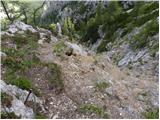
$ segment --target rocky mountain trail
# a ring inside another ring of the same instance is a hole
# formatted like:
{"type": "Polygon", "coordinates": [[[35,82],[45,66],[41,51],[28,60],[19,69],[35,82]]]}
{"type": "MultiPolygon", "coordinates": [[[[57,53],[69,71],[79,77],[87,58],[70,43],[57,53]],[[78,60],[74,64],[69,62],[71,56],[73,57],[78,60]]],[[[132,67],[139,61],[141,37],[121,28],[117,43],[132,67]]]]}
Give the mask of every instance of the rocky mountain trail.
{"type": "MultiPolygon", "coordinates": [[[[123,118],[124,116],[128,118],[129,117],[131,118],[136,116],[138,119],[141,114],[137,115],[137,108],[141,106],[142,108],[138,113],[141,113],[145,109],[148,103],[141,103],[141,98],[144,99],[147,99],[143,97],[139,98],[137,98],[139,94],[142,94],[149,91],[146,91],[145,90],[147,87],[150,92],[151,89],[152,91],[154,87],[157,88],[157,84],[153,83],[152,81],[140,79],[133,77],[134,76],[131,77],[124,73],[118,68],[108,61],[105,60],[107,60],[105,55],[101,55],[97,61],[99,62],[95,64],[95,60],[93,56],[65,56],[69,58],[65,58],[62,62],[58,63],[56,59],[53,59],[57,57],[55,57],[52,59],[55,63],[60,65],[62,69],[61,69],[64,76],[63,81],[64,83],[65,95],[69,96],[70,99],[79,105],[84,104],[95,104],[103,108],[104,107],[108,108],[111,116],[109,117],[116,118],[123,118]],[[107,88],[106,89],[106,93],[95,93],[95,89],[94,89],[96,82],[107,82],[107,84],[111,84],[111,87],[107,88]],[[108,100],[103,100],[106,96],[108,100]],[[112,98],[108,98],[108,93],[109,95],[112,98]],[[128,109],[132,109],[130,111],[126,110],[128,109]],[[116,106],[115,108],[112,106],[116,106]],[[119,106],[119,108],[116,107],[119,106]],[[122,106],[120,105],[123,104],[122,106]]],[[[48,55],[48,53],[45,53],[45,56],[48,55]]],[[[50,49],[50,47],[45,46],[48,48],[50,49]]],[[[55,55],[50,55],[53,56],[55,55]]],[[[44,58],[46,57],[41,57],[44,58]]],[[[146,93],[149,94],[151,93],[146,93]]],[[[144,101],[147,102],[149,101],[144,101]]]]}
{"type": "MultiPolygon", "coordinates": [[[[18,74],[25,75],[31,82],[40,94],[37,98],[42,102],[39,103],[42,109],[40,113],[44,115],[48,118],[66,118],[70,119],[87,118],[135,118],[143,118],[142,113],[149,109],[156,108],[159,106],[158,99],[158,86],[157,82],[153,76],[149,74],[145,73],[136,78],[136,71],[126,68],[122,69],[115,65],[109,55],[105,53],[100,54],[96,54],[83,46],[79,44],[70,41],[69,39],[62,35],[61,38],[55,36],[49,31],[44,29],[38,28],[33,30],[29,25],[28,28],[22,29],[24,32],[28,30],[35,35],[34,31],[39,35],[38,39],[36,41],[36,46],[34,50],[29,54],[33,54],[37,57],[31,57],[32,62],[36,62],[34,66],[34,64],[29,67],[22,72],[17,72],[18,74]],[[51,36],[56,38],[56,40],[51,41],[51,36]],[[41,30],[41,32],[37,32],[41,30]]],[[[6,39],[1,43],[6,45],[5,48],[7,47],[15,49],[15,47],[10,47],[6,39]]],[[[2,71],[5,67],[7,69],[9,63],[2,65],[2,71]]],[[[34,113],[30,116],[24,116],[24,118],[34,118],[34,113]]],[[[5,93],[5,87],[1,86],[1,91],[3,88],[5,93]]],[[[9,56],[5,51],[1,51],[8,56],[9,56]]],[[[2,80],[7,78],[2,75],[2,80]]],[[[9,41],[13,41],[12,37],[10,37],[9,41]]],[[[13,28],[17,33],[15,25],[13,28]]],[[[11,33],[6,32],[7,35],[11,33]]],[[[15,33],[12,32],[14,36],[15,33]]],[[[4,72],[5,75],[5,69],[4,72]]]]}

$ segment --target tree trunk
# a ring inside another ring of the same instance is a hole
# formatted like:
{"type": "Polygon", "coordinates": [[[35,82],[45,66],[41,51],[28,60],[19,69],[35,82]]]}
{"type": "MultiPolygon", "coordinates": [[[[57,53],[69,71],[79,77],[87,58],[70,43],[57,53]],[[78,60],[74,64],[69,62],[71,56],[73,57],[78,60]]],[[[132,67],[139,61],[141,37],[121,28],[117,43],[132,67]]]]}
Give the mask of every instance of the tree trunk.
{"type": "Polygon", "coordinates": [[[23,10],[24,16],[25,16],[24,21],[27,25],[28,19],[28,18],[25,10],[23,10]]]}
{"type": "Polygon", "coordinates": [[[38,10],[44,6],[45,2],[46,1],[44,1],[41,6],[34,10],[33,17],[34,25],[36,26],[37,25],[36,20],[36,14],[38,10]]]}

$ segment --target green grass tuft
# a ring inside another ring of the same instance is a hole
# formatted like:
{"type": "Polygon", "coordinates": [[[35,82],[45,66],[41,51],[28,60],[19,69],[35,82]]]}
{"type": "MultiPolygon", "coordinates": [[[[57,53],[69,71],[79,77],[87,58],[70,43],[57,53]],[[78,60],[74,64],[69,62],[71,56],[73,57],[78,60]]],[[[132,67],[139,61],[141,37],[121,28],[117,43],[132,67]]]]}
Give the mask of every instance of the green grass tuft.
{"type": "Polygon", "coordinates": [[[108,116],[103,109],[95,105],[89,104],[84,104],[86,105],[81,105],[78,109],[79,112],[83,112],[87,113],[85,112],[94,113],[100,117],[104,118],[108,118],[108,116]]]}
{"type": "Polygon", "coordinates": [[[20,78],[15,78],[7,82],[11,83],[9,84],[15,85],[20,88],[24,90],[28,90],[31,89],[32,85],[31,86],[31,81],[24,77],[18,77],[20,78]]]}
{"type": "Polygon", "coordinates": [[[143,113],[144,117],[147,119],[159,119],[159,109],[154,109],[156,110],[150,110],[143,113]]]}
{"type": "Polygon", "coordinates": [[[101,91],[105,90],[105,88],[109,87],[109,84],[105,82],[98,82],[94,85],[96,86],[94,87],[96,91],[101,91]]]}
{"type": "Polygon", "coordinates": [[[47,119],[47,117],[43,115],[39,114],[36,114],[34,119],[47,119]]]}

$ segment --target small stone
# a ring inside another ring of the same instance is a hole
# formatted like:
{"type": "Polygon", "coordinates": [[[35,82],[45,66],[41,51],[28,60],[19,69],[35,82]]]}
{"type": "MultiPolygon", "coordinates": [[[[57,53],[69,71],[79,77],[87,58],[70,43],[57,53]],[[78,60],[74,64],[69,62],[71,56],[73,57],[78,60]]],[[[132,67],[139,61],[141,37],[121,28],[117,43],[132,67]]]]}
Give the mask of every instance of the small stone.
{"type": "Polygon", "coordinates": [[[38,40],[38,44],[42,45],[44,41],[45,40],[42,39],[38,40]]]}
{"type": "Polygon", "coordinates": [[[145,100],[144,96],[140,95],[138,95],[137,100],[142,101],[144,102],[145,100]]]}
{"type": "Polygon", "coordinates": [[[50,101],[50,105],[53,105],[55,103],[51,102],[50,101]]]}

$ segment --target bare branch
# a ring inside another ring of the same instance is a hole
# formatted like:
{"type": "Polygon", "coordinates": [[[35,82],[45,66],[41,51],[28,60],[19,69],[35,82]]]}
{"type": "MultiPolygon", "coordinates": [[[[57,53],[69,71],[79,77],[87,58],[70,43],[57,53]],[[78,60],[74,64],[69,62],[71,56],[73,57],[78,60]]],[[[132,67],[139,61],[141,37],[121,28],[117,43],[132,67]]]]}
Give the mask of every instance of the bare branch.
{"type": "Polygon", "coordinates": [[[6,14],[8,18],[12,23],[13,21],[13,20],[9,15],[9,14],[5,5],[5,2],[3,1],[1,1],[1,3],[6,14]]]}

